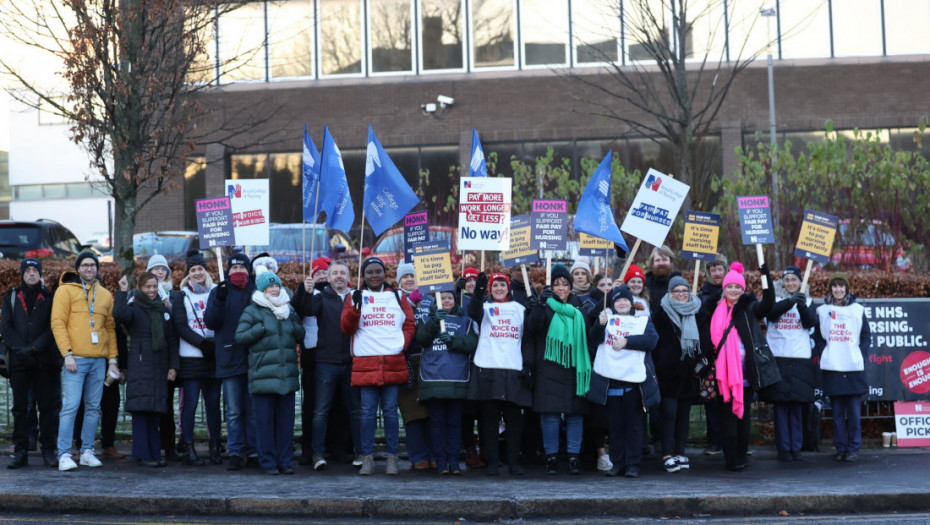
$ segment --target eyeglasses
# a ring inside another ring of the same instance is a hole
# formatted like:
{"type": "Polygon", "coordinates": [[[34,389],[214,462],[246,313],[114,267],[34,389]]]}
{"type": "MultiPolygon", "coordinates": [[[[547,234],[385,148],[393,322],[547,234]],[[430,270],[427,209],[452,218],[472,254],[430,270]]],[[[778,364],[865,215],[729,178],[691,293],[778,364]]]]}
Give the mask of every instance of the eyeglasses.
{"type": "Polygon", "coordinates": [[[97,265],[92,263],[87,263],[89,264],[82,264],[78,267],[80,268],[85,269],[92,269],[90,268],[96,269],[97,265]]]}
{"type": "Polygon", "coordinates": [[[678,295],[682,295],[690,293],[690,290],[686,289],[676,289],[671,291],[672,294],[678,295]]]}

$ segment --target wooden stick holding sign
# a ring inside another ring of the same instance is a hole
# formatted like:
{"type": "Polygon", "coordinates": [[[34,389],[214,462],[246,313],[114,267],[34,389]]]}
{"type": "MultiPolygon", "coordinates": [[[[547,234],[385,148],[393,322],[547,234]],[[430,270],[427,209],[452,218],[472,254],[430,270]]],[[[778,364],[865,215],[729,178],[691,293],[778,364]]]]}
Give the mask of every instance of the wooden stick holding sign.
{"type": "Polygon", "coordinates": [[[808,260],[804,274],[802,283],[800,288],[800,292],[806,294],[808,293],[808,289],[809,279],[814,263],[812,260],[808,260]]]}
{"type": "Polygon", "coordinates": [[[365,210],[367,206],[362,207],[360,234],[359,256],[358,271],[357,284],[356,288],[360,290],[362,286],[362,253],[364,245],[365,214],[365,210]]]}
{"type": "Polygon", "coordinates": [[[700,258],[695,261],[692,290],[694,291],[698,289],[699,276],[700,268],[700,258]]]}
{"type": "Polygon", "coordinates": [[[528,298],[531,296],[531,285],[525,263],[520,265],[525,289],[528,298]]]}
{"type": "MultiPolygon", "coordinates": [[[[434,296],[436,301],[437,306],[437,310],[442,309],[441,292],[435,292],[434,296]]],[[[446,330],[445,320],[440,318],[440,332],[445,332],[446,330]]]]}
{"type": "MultiPolygon", "coordinates": [[[[764,258],[763,245],[761,244],[755,244],[758,262],[760,268],[765,262],[764,258]]],[[[761,280],[761,284],[763,289],[768,289],[769,286],[767,277],[764,274],[760,276],[761,280]]]]}
{"type": "Polygon", "coordinates": [[[546,274],[545,281],[546,285],[551,286],[551,272],[552,266],[551,262],[552,256],[552,250],[546,250],[546,274]]]}
{"type": "Polygon", "coordinates": [[[222,252],[220,247],[215,247],[214,249],[217,259],[217,265],[219,280],[220,282],[224,282],[225,278],[223,266],[222,252]]]}
{"type": "Polygon", "coordinates": [[[641,244],[642,240],[637,238],[631,250],[628,254],[623,268],[621,274],[621,279],[624,277],[632,264],[636,254],[641,244]]]}

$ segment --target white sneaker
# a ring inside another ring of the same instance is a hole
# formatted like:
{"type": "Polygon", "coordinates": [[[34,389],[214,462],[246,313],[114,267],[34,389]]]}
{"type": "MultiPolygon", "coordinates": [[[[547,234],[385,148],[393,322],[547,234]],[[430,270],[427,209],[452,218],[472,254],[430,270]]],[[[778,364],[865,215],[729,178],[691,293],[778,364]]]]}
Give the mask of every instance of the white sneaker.
{"type": "Polygon", "coordinates": [[[680,470],[680,466],[676,460],[677,459],[673,456],[664,460],[663,466],[668,473],[674,472],[678,472],[680,470]]]}
{"type": "Polygon", "coordinates": [[[597,463],[597,467],[598,471],[602,471],[605,472],[610,470],[613,466],[608,454],[604,454],[599,456],[597,463]]]}
{"type": "Polygon", "coordinates": [[[58,471],[68,471],[75,470],[79,467],[73,460],[70,454],[66,454],[59,457],[59,462],[58,471]]]}
{"type": "Polygon", "coordinates": [[[689,460],[687,457],[679,455],[680,456],[674,456],[674,458],[680,469],[689,469],[690,465],[689,460]]]}
{"type": "Polygon", "coordinates": [[[361,454],[357,454],[353,460],[352,465],[357,468],[362,467],[364,458],[361,454]]]}
{"type": "Polygon", "coordinates": [[[85,450],[81,455],[79,461],[81,465],[91,467],[101,467],[102,465],[99,459],[94,454],[93,450],[85,450]]]}

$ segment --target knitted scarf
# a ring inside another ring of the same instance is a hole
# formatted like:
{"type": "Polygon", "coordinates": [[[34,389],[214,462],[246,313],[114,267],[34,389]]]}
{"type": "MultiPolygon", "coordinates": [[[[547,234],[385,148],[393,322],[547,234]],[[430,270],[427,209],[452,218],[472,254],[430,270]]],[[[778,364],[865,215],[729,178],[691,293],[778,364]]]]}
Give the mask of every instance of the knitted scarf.
{"type": "Polygon", "coordinates": [[[252,299],[255,304],[270,309],[277,319],[282,320],[287,319],[290,314],[290,308],[288,296],[282,290],[277,297],[275,297],[256,290],[252,295],[252,299]]]}
{"type": "Polygon", "coordinates": [[[557,363],[566,368],[574,367],[576,371],[576,395],[585,396],[589,390],[592,366],[588,352],[584,316],[580,310],[569,304],[562,303],[550,297],[546,302],[555,314],[550,324],[546,338],[546,345],[544,357],[547,361],[557,363]]]}
{"type": "Polygon", "coordinates": [[[694,357],[700,344],[698,330],[695,315],[701,308],[701,301],[693,294],[689,294],[688,302],[680,302],[671,299],[671,294],[666,294],[660,301],[661,306],[675,326],[680,329],[681,360],[694,357]]]}
{"type": "MultiPolygon", "coordinates": [[[[743,380],[742,364],[739,351],[740,343],[737,331],[734,326],[729,331],[716,359],[715,364],[718,387],[724,402],[728,402],[732,399],[732,413],[742,420],[744,411],[743,380]]],[[[713,314],[710,325],[711,340],[715,347],[719,347],[724,334],[732,321],[732,313],[734,308],[728,307],[725,298],[721,298],[713,314]]]]}
{"type": "Polygon", "coordinates": [[[159,352],[167,348],[164,330],[164,323],[165,305],[161,300],[155,299],[151,299],[140,290],[136,289],[134,293],[134,301],[148,314],[151,327],[152,351],[159,352]]]}
{"type": "Polygon", "coordinates": [[[582,285],[574,284],[572,286],[572,293],[575,295],[583,295],[588,293],[592,287],[592,284],[589,282],[582,285]]]}

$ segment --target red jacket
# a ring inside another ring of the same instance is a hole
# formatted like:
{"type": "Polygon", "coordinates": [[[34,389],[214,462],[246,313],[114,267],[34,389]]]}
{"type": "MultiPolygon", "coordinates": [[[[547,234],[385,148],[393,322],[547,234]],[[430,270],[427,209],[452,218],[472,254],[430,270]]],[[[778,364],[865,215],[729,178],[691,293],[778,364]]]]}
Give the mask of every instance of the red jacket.
{"type": "MultiPolygon", "coordinates": [[[[404,353],[388,356],[368,356],[360,357],[353,354],[351,382],[351,386],[370,386],[399,385],[407,382],[409,374],[404,353]]],[[[345,300],[341,317],[341,329],[346,335],[354,336],[358,329],[360,317],[360,311],[354,307],[350,293],[345,300]]],[[[399,302],[406,317],[403,324],[404,346],[406,350],[415,336],[416,326],[413,309],[406,299],[406,294],[402,293],[399,302]]],[[[383,291],[394,291],[391,287],[385,286],[383,291]]]]}

